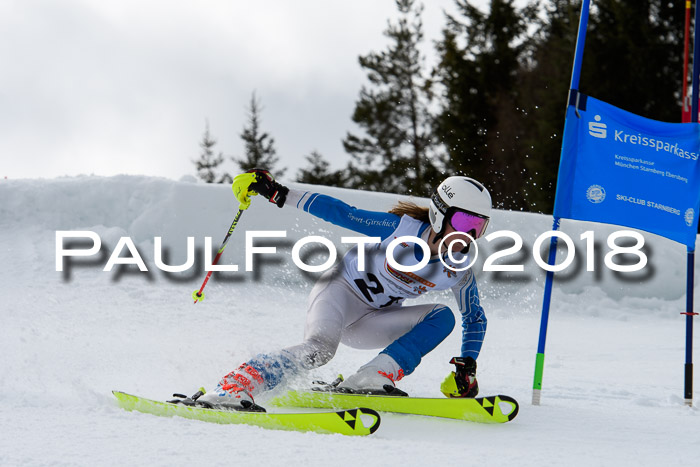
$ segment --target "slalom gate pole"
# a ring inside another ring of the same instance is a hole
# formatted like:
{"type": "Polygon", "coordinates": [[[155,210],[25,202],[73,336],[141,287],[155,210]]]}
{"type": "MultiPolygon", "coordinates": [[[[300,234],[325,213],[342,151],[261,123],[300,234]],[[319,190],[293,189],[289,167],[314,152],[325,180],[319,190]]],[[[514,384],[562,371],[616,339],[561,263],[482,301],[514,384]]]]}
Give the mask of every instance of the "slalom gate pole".
{"type": "Polygon", "coordinates": [[[693,402],[693,368],[692,357],[693,335],[693,316],[698,314],[693,312],[694,296],[694,250],[688,247],[687,264],[686,310],[686,313],[680,313],[686,315],[686,353],[684,369],[684,397],[686,406],[692,406],[693,402]]]}
{"type": "MultiPolygon", "coordinates": [[[[694,248],[688,247],[686,301],[686,323],[686,355],[684,369],[684,397],[686,405],[692,406],[693,392],[693,374],[692,351],[693,329],[693,317],[698,314],[694,312],[693,306],[694,284],[694,248]]],[[[700,11],[697,0],[696,0],[695,7],[694,43],[693,52],[693,72],[691,102],[691,122],[698,123],[698,105],[700,82],[699,78],[700,74],[700,11]]]]}
{"type": "Polygon", "coordinates": [[[573,63],[571,82],[570,88],[573,89],[578,90],[579,86],[581,69],[585,44],[586,34],[589,15],[590,0],[584,0],[582,3],[580,17],[575,53],[574,64],[573,63]]]}
{"type": "MultiPolygon", "coordinates": [[[[233,232],[244,210],[240,208],[239,209],[229,229],[215,258],[212,262],[212,266],[217,264],[225,248],[227,243],[233,232]]],[[[195,304],[199,301],[204,299],[203,291],[214,270],[209,270],[207,274],[201,287],[199,290],[195,290],[192,295],[195,304]]]]}
{"type": "Polygon", "coordinates": [[[692,83],[691,106],[691,115],[690,122],[698,123],[698,100],[700,97],[698,94],[699,87],[698,77],[700,74],[700,25],[698,24],[700,21],[700,13],[697,0],[696,0],[695,9],[694,41],[693,54],[693,68],[692,83]]]}
{"type": "Polygon", "coordinates": [[[682,89],[682,122],[685,123],[690,122],[690,114],[688,88],[688,78],[689,52],[690,30],[691,4],[691,0],[685,0],[685,13],[684,36],[684,49],[682,89]]]}
{"type": "MultiPolygon", "coordinates": [[[[547,271],[546,278],[541,316],[540,330],[536,360],[533,386],[532,405],[540,405],[544,363],[544,355],[553,281],[554,271],[547,271]]],[[[578,91],[589,15],[590,4],[590,0],[583,0],[581,10],[570,87],[570,92],[578,91]]],[[[556,258],[557,236],[551,238],[548,263],[551,267],[555,264],[556,258]]],[[[555,216],[552,229],[554,231],[559,230],[560,218],[555,216]]],[[[567,96],[567,108],[568,110],[569,100],[567,96]]]]}
{"type": "MultiPolygon", "coordinates": [[[[540,405],[544,362],[544,356],[549,313],[554,273],[553,271],[547,271],[541,315],[540,331],[539,336],[534,378],[533,386],[532,405],[540,405]]],[[[550,266],[554,265],[556,261],[557,237],[552,235],[550,243],[548,262],[550,266]]],[[[555,217],[552,229],[554,231],[559,229],[560,218],[555,217]]]]}

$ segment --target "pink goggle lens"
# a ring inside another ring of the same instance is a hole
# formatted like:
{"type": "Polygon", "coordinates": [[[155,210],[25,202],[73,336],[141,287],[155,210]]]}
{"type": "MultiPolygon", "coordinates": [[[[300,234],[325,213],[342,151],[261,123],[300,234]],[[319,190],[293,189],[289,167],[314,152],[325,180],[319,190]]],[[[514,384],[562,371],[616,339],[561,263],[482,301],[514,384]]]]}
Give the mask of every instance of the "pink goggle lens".
{"type": "Polygon", "coordinates": [[[482,236],[485,231],[489,221],[489,219],[480,217],[461,211],[457,211],[450,217],[450,223],[454,230],[467,233],[472,230],[476,231],[475,238],[482,236]]]}

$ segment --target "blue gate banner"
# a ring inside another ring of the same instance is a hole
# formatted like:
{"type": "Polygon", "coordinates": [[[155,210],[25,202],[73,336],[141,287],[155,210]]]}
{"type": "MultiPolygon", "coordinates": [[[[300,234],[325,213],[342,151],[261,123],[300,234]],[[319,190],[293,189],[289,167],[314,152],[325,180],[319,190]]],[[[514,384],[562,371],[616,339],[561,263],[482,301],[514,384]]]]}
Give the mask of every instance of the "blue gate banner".
{"type": "Polygon", "coordinates": [[[572,91],[566,117],[554,212],[557,217],[614,224],[638,229],[660,235],[694,248],[700,207],[700,125],[695,123],[666,123],[645,118],[620,109],[599,100],[572,91]]]}

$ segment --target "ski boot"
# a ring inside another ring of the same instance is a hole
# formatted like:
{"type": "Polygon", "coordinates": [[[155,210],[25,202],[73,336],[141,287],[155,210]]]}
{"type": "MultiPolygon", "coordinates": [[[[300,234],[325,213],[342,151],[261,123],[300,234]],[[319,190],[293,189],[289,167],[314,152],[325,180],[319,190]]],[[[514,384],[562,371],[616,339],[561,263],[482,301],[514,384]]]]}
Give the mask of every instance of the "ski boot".
{"type": "Polygon", "coordinates": [[[407,394],[396,387],[395,382],[400,380],[404,375],[403,371],[392,357],[384,353],[380,353],[379,355],[366,364],[361,367],[357,372],[346,379],[339,382],[336,387],[336,392],[359,394],[382,395],[407,396],[407,394]]]}
{"type": "Polygon", "coordinates": [[[262,391],[263,385],[263,379],[258,372],[252,367],[244,363],[236,370],[224,376],[215,389],[200,396],[196,400],[197,404],[208,408],[221,409],[229,409],[245,411],[265,411],[263,408],[255,404],[253,395],[262,391]]]}

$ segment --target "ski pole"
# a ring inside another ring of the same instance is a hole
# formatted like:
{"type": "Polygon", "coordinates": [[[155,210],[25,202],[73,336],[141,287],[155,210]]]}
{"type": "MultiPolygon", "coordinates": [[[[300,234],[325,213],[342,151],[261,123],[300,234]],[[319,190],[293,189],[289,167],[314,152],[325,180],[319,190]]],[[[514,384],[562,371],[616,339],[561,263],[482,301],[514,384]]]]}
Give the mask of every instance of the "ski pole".
{"type": "MultiPolygon", "coordinates": [[[[212,263],[212,266],[217,264],[225,248],[227,243],[233,232],[243,212],[247,207],[243,208],[239,206],[239,209],[221,246],[215,258],[212,263]]],[[[205,287],[212,274],[213,270],[209,270],[207,274],[203,283],[200,289],[193,292],[192,295],[195,305],[199,300],[203,300],[204,298],[203,290],[205,287]]]]}

